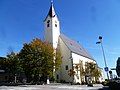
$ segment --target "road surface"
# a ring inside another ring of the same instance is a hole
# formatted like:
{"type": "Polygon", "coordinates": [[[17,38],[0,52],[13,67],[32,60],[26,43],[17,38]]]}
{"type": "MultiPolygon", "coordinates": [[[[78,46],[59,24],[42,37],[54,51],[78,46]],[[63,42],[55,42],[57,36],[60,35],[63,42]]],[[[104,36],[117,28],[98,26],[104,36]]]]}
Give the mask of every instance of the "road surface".
{"type": "Polygon", "coordinates": [[[0,90],[110,90],[107,88],[105,88],[101,85],[95,85],[92,87],[88,87],[85,85],[73,85],[61,84],[59,85],[55,84],[57,85],[53,84],[51,85],[28,85],[14,86],[0,86],[0,90]]]}

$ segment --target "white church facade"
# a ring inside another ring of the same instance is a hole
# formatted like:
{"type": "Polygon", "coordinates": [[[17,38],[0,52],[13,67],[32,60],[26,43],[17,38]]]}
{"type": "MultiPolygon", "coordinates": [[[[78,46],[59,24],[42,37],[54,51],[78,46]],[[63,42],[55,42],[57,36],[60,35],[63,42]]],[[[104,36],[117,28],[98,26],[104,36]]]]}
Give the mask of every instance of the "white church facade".
{"type": "Polygon", "coordinates": [[[77,42],[71,39],[64,35],[65,34],[60,33],[60,25],[58,17],[56,14],[53,4],[52,2],[51,5],[51,6],[47,16],[44,21],[45,33],[44,38],[45,36],[45,41],[50,43],[50,45],[51,43],[54,49],[60,48],[58,49],[61,51],[62,57],[62,62],[61,66],[59,70],[56,74],[56,77],[58,81],[63,80],[66,82],[82,83],[81,82],[80,71],[76,71],[74,67],[75,67],[75,65],[80,63],[81,62],[82,62],[84,66],[86,62],[91,62],[96,63],[96,62],[93,57],[89,54],[85,48],[84,48],[77,42]],[[77,72],[76,74],[70,77],[70,75],[68,73],[70,69],[72,69],[76,72],[77,72]]]}

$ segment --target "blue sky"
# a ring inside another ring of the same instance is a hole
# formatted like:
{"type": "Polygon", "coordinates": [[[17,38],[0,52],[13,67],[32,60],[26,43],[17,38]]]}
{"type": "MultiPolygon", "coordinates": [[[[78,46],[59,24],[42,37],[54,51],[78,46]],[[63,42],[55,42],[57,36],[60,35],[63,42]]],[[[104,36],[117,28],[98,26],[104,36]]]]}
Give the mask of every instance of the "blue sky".
{"type": "MultiPolygon", "coordinates": [[[[120,43],[119,39],[120,31],[120,0],[54,0],[54,3],[55,9],[59,18],[61,26],[61,32],[72,39],[78,41],[87,49],[97,62],[100,67],[104,67],[104,63],[101,49],[100,45],[96,45],[96,41],[97,43],[99,35],[103,36],[103,44],[105,52],[107,63],[110,68],[115,67],[116,67],[116,61],[117,59],[120,55],[120,43]]],[[[23,45],[23,43],[30,42],[31,40],[35,38],[39,38],[43,39],[44,25],[43,21],[45,18],[48,12],[50,5],[50,0],[0,0],[0,56],[6,56],[7,52],[8,54],[10,50],[16,51],[14,52],[19,52],[23,45]]]]}

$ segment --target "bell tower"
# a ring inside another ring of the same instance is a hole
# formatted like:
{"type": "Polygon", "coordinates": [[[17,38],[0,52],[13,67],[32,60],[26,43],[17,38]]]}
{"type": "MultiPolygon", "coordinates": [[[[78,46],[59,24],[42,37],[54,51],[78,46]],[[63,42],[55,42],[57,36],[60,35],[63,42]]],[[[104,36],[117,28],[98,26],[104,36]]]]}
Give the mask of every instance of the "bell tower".
{"type": "Polygon", "coordinates": [[[44,34],[45,38],[45,41],[49,43],[53,46],[54,49],[56,49],[58,44],[58,40],[60,33],[60,28],[59,21],[57,16],[53,5],[53,1],[51,1],[51,4],[48,14],[45,19],[44,22],[45,36],[44,34]]]}

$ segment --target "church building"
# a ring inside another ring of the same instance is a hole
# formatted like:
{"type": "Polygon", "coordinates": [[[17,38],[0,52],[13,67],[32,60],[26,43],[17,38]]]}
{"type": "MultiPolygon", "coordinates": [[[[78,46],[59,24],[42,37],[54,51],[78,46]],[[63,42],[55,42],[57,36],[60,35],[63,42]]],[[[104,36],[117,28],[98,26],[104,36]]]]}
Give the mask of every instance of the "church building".
{"type": "MultiPolygon", "coordinates": [[[[94,59],[88,52],[84,47],[77,42],[71,39],[65,35],[60,32],[60,26],[61,28],[60,24],[59,19],[56,13],[52,2],[51,5],[51,6],[47,15],[44,21],[44,25],[45,29],[44,27],[45,36],[44,34],[45,41],[50,43],[51,45],[52,43],[53,48],[56,50],[58,47],[61,52],[62,56],[62,63],[60,68],[58,72],[57,70],[56,77],[58,81],[61,81],[62,80],[66,82],[81,83],[82,79],[80,76],[80,74],[81,72],[76,70],[75,66],[80,63],[82,62],[83,66],[84,66],[86,62],[91,62],[96,63],[96,61],[94,59]],[[72,76],[69,75],[69,71],[71,70],[74,70],[76,73],[72,76]]],[[[84,78],[83,78],[84,80],[86,79],[84,78]]]]}

